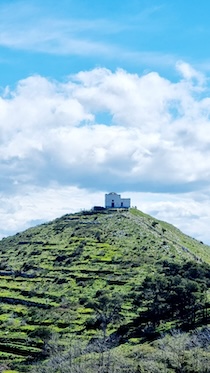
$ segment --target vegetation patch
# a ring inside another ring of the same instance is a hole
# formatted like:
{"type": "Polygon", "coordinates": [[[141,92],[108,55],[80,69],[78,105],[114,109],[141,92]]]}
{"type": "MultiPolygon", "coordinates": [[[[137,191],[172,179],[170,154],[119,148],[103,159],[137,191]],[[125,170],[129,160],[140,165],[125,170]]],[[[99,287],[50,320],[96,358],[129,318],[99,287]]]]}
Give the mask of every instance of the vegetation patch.
{"type": "Polygon", "coordinates": [[[154,372],[178,373],[179,365],[184,373],[208,372],[199,368],[204,360],[209,357],[209,351],[203,340],[208,338],[210,314],[210,266],[209,247],[187,236],[171,225],[153,218],[135,209],[117,211],[85,212],[66,215],[49,223],[29,229],[12,237],[4,238],[0,243],[1,262],[0,273],[0,361],[5,360],[9,368],[22,372],[65,372],[71,362],[72,372],[154,372]],[[177,346],[181,343],[183,347],[183,362],[176,357],[177,346]],[[193,339],[200,342],[195,344],[191,351],[188,347],[193,339]],[[197,363],[192,359],[198,353],[197,363]]]}

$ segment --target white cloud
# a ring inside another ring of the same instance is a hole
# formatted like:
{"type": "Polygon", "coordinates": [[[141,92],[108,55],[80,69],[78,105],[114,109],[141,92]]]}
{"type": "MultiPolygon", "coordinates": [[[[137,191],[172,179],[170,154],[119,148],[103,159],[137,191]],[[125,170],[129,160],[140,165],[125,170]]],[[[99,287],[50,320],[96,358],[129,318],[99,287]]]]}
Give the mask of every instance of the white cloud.
{"type": "Polygon", "coordinates": [[[195,79],[202,87],[203,83],[204,85],[205,79],[204,75],[200,72],[196,70],[189,64],[183,61],[178,61],[176,65],[178,71],[179,71],[185,80],[191,81],[195,79]]]}
{"type": "MultiPolygon", "coordinates": [[[[195,80],[190,85],[188,78],[173,83],[154,72],[143,75],[130,74],[123,70],[112,71],[105,69],[95,69],[90,71],[84,71],[70,77],[66,83],[51,81],[41,76],[32,76],[19,82],[14,90],[6,89],[0,100],[0,153],[1,195],[2,203],[1,214],[8,223],[5,229],[13,231],[26,225],[34,219],[50,219],[66,211],[66,199],[70,200],[71,210],[74,202],[75,209],[97,204],[102,191],[115,190],[121,192],[135,193],[149,192],[152,199],[156,195],[155,206],[159,209],[156,215],[160,215],[180,224],[194,235],[206,237],[205,231],[208,214],[206,208],[209,195],[208,191],[210,171],[210,98],[205,90],[206,78],[201,87],[201,80],[195,80]],[[193,215],[194,207],[197,211],[199,224],[194,228],[188,224],[193,215]],[[197,198],[205,188],[205,197],[202,201],[197,198]],[[88,190],[93,192],[88,196],[88,190]],[[58,197],[54,203],[56,193],[58,197]],[[52,188],[55,182],[56,188],[52,188]]],[[[148,200],[144,211],[153,211],[148,200]]]]}
{"type": "Polygon", "coordinates": [[[63,187],[53,184],[45,188],[29,186],[23,189],[20,188],[18,193],[8,196],[1,195],[0,198],[1,203],[0,212],[0,223],[1,227],[0,232],[0,238],[12,233],[20,231],[36,224],[51,220],[70,212],[77,212],[84,209],[90,209],[93,205],[101,200],[103,201],[103,196],[101,192],[95,193],[87,192],[87,190],[78,188],[73,186],[67,187],[63,187]]]}
{"type": "MultiPolygon", "coordinates": [[[[164,193],[160,194],[154,193],[139,193],[139,198],[138,208],[151,215],[157,218],[168,222],[174,225],[185,233],[207,244],[210,244],[209,230],[210,212],[210,205],[209,190],[205,190],[204,192],[199,191],[188,193],[174,194],[164,193]]],[[[134,194],[134,198],[138,195],[138,194],[134,194]]]]}

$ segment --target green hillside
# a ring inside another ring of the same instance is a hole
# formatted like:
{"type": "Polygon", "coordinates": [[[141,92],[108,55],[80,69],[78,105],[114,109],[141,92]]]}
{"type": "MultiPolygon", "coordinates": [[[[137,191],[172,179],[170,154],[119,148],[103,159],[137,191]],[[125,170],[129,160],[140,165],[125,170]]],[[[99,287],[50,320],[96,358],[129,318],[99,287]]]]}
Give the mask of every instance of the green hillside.
{"type": "Polygon", "coordinates": [[[157,338],[173,329],[178,329],[187,332],[202,328],[210,322],[210,296],[209,292],[210,278],[210,247],[187,236],[171,225],[153,218],[135,209],[128,210],[106,210],[99,212],[87,211],[66,215],[49,223],[38,226],[4,239],[0,243],[1,260],[0,271],[0,361],[21,372],[28,372],[33,364],[49,358],[49,346],[54,344],[59,351],[72,346],[72,340],[77,341],[86,348],[86,354],[99,351],[95,348],[103,342],[103,351],[119,351],[132,359],[134,353],[138,355],[138,346],[147,346],[147,350],[152,349],[157,338]]]}

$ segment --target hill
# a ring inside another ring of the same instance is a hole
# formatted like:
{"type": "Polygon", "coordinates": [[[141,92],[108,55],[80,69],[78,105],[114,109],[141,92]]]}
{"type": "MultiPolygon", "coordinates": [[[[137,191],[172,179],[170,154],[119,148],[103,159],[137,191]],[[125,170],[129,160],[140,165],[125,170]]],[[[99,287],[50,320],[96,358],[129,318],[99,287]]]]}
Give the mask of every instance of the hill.
{"type": "Polygon", "coordinates": [[[171,330],[178,329],[185,332],[192,331],[209,323],[210,247],[187,236],[171,225],[153,218],[135,209],[128,210],[107,210],[98,212],[88,211],[66,215],[49,223],[38,226],[4,239],[0,243],[1,260],[0,269],[0,360],[13,367],[27,372],[35,361],[49,358],[49,346],[56,342],[56,348],[63,349],[72,345],[72,340],[79,340],[88,355],[93,352],[99,353],[98,346],[103,346],[102,351],[108,351],[126,347],[133,348],[152,341],[171,330]]]}

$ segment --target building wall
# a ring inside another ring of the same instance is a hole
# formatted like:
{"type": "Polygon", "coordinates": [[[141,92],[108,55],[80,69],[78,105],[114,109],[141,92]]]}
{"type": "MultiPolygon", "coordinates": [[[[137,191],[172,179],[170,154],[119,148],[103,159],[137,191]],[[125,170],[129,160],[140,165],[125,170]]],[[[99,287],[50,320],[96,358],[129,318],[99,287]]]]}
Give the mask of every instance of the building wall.
{"type": "Polygon", "coordinates": [[[111,192],[113,193],[105,194],[105,207],[108,208],[129,208],[130,206],[130,199],[128,198],[121,198],[121,195],[115,194],[117,193],[111,192]]]}
{"type": "Polygon", "coordinates": [[[131,202],[130,198],[121,198],[121,202],[123,205],[124,206],[121,205],[121,207],[130,208],[130,202],[131,202]]]}

